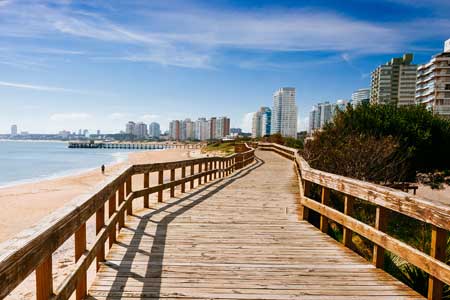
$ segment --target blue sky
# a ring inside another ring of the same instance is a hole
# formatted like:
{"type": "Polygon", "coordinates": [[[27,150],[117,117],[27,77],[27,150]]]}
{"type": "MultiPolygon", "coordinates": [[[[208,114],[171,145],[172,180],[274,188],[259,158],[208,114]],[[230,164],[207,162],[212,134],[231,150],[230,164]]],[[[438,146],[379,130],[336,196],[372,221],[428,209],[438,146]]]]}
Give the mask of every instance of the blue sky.
{"type": "Polygon", "coordinates": [[[273,92],[279,87],[292,86],[297,88],[297,103],[299,107],[299,126],[303,128],[312,105],[316,102],[350,98],[353,90],[369,86],[371,71],[378,65],[405,52],[415,53],[415,63],[424,63],[434,54],[442,51],[444,40],[450,38],[450,1],[426,0],[245,1],[135,0],[120,1],[20,0],[0,0],[0,133],[7,133],[11,124],[19,124],[19,130],[50,133],[65,129],[73,131],[83,128],[113,132],[121,131],[128,120],[149,122],[158,121],[165,130],[170,119],[229,115],[233,127],[250,128],[250,113],[262,105],[271,106],[273,92]]]}

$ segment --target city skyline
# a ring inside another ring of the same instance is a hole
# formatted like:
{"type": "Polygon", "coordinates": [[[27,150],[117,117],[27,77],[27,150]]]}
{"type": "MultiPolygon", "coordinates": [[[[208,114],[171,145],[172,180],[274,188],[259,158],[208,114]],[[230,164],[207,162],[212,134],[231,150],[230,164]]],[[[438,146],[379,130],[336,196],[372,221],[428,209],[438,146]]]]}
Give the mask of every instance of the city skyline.
{"type": "Polygon", "coordinates": [[[370,72],[393,57],[397,57],[405,53],[413,53],[416,65],[430,62],[431,56],[442,51],[442,43],[450,37],[450,5],[448,1],[415,1],[393,0],[371,1],[348,1],[339,4],[326,1],[307,1],[300,5],[295,1],[259,1],[258,5],[233,1],[177,1],[169,5],[162,1],[147,3],[136,1],[127,2],[127,6],[93,1],[88,4],[69,1],[0,1],[0,64],[3,70],[0,80],[0,133],[9,133],[11,124],[17,124],[20,130],[35,133],[51,133],[63,130],[77,131],[81,127],[91,131],[118,132],[128,120],[160,123],[163,131],[167,130],[170,120],[191,116],[196,117],[225,114],[231,118],[231,127],[241,127],[246,133],[251,131],[252,115],[256,107],[272,105],[272,92],[280,86],[292,86],[298,90],[297,101],[299,111],[298,130],[306,130],[309,111],[314,104],[337,99],[349,99],[354,90],[370,86],[370,72]]]}

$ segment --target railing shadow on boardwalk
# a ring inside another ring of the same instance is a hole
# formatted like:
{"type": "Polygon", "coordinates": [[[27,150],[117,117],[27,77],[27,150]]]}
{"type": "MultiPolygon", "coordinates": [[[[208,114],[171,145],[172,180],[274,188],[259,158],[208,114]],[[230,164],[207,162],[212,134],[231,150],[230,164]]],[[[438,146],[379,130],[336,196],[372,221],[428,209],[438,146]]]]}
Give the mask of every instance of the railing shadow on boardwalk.
{"type": "MultiPolygon", "coordinates": [[[[119,265],[106,261],[105,265],[117,271],[119,276],[116,276],[109,292],[107,298],[118,298],[123,297],[123,292],[116,288],[122,285],[120,279],[121,277],[119,273],[123,273],[127,277],[142,281],[142,291],[140,297],[160,298],[161,278],[163,270],[163,264],[168,225],[175,219],[219,192],[237,180],[249,174],[266,163],[261,159],[256,157],[256,163],[252,166],[242,169],[229,177],[221,178],[214,181],[173,202],[142,216],[132,215],[140,220],[136,228],[125,227],[134,232],[133,236],[127,245],[117,241],[118,245],[125,247],[126,251],[124,255],[127,261],[133,261],[137,253],[149,256],[145,277],[132,272],[133,264],[125,265],[123,259],[119,265]],[[157,222],[155,233],[151,249],[149,253],[142,249],[137,249],[131,245],[139,245],[143,237],[148,235],[145,231],[147,224],[152,222],[151,217],[163,212],[167,212],[171,208],[189,201],[193,201],[192,202],[165,216],[161,220],[157,222]],[[209,191],[195,200],[191,200],[205,191],[209,191]],[[154,278],[154,280],[148,280],[148,278],[154,278]]],[[[95,300],[95,297],[90,298],[95,300]]]]}

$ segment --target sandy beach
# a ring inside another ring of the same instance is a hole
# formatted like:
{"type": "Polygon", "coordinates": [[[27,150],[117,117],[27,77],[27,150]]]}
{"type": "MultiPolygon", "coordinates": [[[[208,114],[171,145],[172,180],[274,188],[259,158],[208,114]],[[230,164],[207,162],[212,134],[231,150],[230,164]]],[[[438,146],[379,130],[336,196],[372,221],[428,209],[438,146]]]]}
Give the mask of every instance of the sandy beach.
{"type": "MultiPolygon", "coordinates": [[[[10,239],[23,230],[39,222],[43,218],[59,208],[70,202],[80,194],[88,192],[104,180],[117,175],[120,169],[129,164],[151,163],[182,160],[202,156],[200,150],[170,149],[169,150],[136,152],[130,153],[127,162],[107,166],[105,174],[101,173],[100,169],[87,172],[81,174],[33,183],[23,184],[4,188],[0,188],[0,243],[10,239]]],[[[56,287],[71,270],[74,261],[73,238],[62,245],[53,255],[54,265],[54,286],[56,287]]],[[[19,286],[7,299],[31,299],[34,295],[35,275],[31,274],[28,279],[19,286]]],[[[93,218],[87,224],[88,235],[95,236],[95,226],[93,218]]],[[[139,176],[135,176],[133,183],[133,188],[141,188],[143,180],[140,180],[139,176]]],[[[154,177],[150,177],[150,182],[156,182],[156,173],[154,177]]],[[[89,276],[93,276],[94,272],[90,272],[89,276]]]]}

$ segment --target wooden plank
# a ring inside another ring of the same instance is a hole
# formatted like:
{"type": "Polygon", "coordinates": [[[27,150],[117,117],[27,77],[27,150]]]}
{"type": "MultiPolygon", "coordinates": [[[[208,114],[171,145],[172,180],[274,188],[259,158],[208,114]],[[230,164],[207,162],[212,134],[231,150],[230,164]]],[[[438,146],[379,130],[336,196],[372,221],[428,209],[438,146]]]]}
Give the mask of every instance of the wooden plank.
{"type": "MultiPolygon", "coordinates": [[[[164,176],[164,171],[162,170],[161,169],[158,173],[158,183],[159,185],[163,184],[164,176]]],[[[158,202],[163,202],[163,191],[162,189],[158,191],[158,202]]]]}
{"type": "Polygon", "coordinates": [[[193,164],[191,164],[190,167],[190,175],[192,179],[190,181],[190,189],[192,190],[194,187],[194,179],[192,177],[194,174],[194,169],[195,165],[193,164]]]}
{"type": "MultiPolygon", "coordinates": [[[[430,256],[439,260],[445,262],[446,256],[447,243],[448,235],[446,231],[440,228],[433,226],[432,228],[431,243],[430,252],[430,256]]],[[[443,295],[443,290],[444,286],[443,282],[434,276],[430,276],[429,280],[428,289],[428,299],[433,300],[442,299],[443,295]]]]}
{"type": "MultiPolygon", "coordinates": [[[[144,179],[144,188],[148,188],[149,186],[150,173],[149,172],[145,172],[143,175],[144,179]]],[[[144,195],[143,200],[143,204],[144,208],[149,208],[149,195],[144,195]]]]}
{"type": "MultiPolygon", "coordinates": [[[[202,173],[202,163],[199,163],[198,166],[198,172],[201,173],[202,173]]],[[[198,185],[200,186],[202,183],[202,176],[198,177],[198,185]]]]}
{"type": "MultiPolygon", "coordinates": [[[[311,183],[308,181],[302,181],[304,182],[303,193],[303,197],[309,197],[310,195],[311,183]]],[[[307,207],[302,205],[301,210],[301,220],[303,220],[308,221],[309,217],[309,211],[307,207]]]]}
{"type": "MultiPolygon", "coordinates": [[[[175,181],[175,169],[171,169],[170,172],[170,180],[171,182],[175,181]]],[[[170,197],[174,197],[175,195],[175,186],[171,186],[170,189],[170,197]]]]}
{"type": "Polygon", "coordinates": [[[45,300],[50,298],[53,294],[53,288],[52,265],[52,258],[50,255],[44,262],[39,265],[36,270],[36,300],[45,300]]]}
{"type": "MultiPolygon", "coordinates": [[[[352,196],[346,195],[344,197],[344,214],[348,216],[352,217],[353,213],[353,209],[354,199],[352,196]]],[[[352,236],[352,231],[344,226],[343,231],[343,245],[347,247],[353,249],[352,236]]]]}
{"type": "MultiPolygon", "coordinates": [[[[388,212],[385,208],[377,206],[376,210],[375,223],[375,229],[384,232],[386,231],[388,223],[388,215],[387,217],[388,212]]],[[[374,244],[373,251],[373,264],[378,268],[383,268],[384,266],[384,255],[385,253],[384,248],[376,244],[374,244]]]]}
{"type": "MultiPolygon", "coordinates": [[[[126,190],[125,198],[126,197],[128,197],[132,192],[132,176],[129,176],[126,180],[126,186],[125,184],[126,190]]],[[[129,205],[127,208],[127,215],[132,215],[133,213],[132,200],[131,202],[130,200],[129,205]]]]}
{"type": "MultiPolygon", "coordinates": [[[[119,186],[118,191],[118,205],[120,206],[125,200],[125,194],[124,183],[123,183],[119,186]]],[[[119,217],[119,230],[125,226],[125,212],[122,212],[119,217]]]]}
{"type": "MultiPolygon", "coordinates": [[[[116,211],[116,194],[113,194],[110,198],[108,203],[108,220],[111,219],[111,218],[116,211]]],[[[112,246],[116,241],[116,226],[113,226],[110,231],[109,238],[109,248],[113,247],[112,246]]]]}
{"type": "MultiPolygon", "coordinates": [[[[75,233],[75,261],[79,260],[86,250],[86,224],[84,223],[75,233]]],[[[87,294],[87,272],[82,272],[77,279],[76,294],[76,300],[81,300],[85,298],[87,294]]]]}
{"type": "MultiPolygon", "coordinates": [[[[186,167],[184,167],[186,166],[182,167],[181,172],[181,177],[182,179],[186,178],[186,167]]],[[[181,185],[181,193],[185,193],[186,185],[186,184],[184,181],[181,185]]]]}
{"type": "MultiPolygon", "coordinates": [[[[330,201],[330,191],[328,188],[324,187],[322,187],[321,192],[321,203],[327,207],[330,201]]],[[[322,215],[320,217],[320,230],[325,233],[328,233],[328,229],[329,225],[328,222],[328,218],[322,215]]]]}
{"type": "MultiPolygon", "coordinates": [[[[98,234],[104,226],[105,224],[105,210],[103,205],[97,212],[96,215],[96,234],[98,234]]],[[[104,245],[105,244],[101,245],[97,251],[96,262],[96,268],[98,272],[98,270],[100,266],[100,263],[105,261],[105,250],[104,245]]]]}

